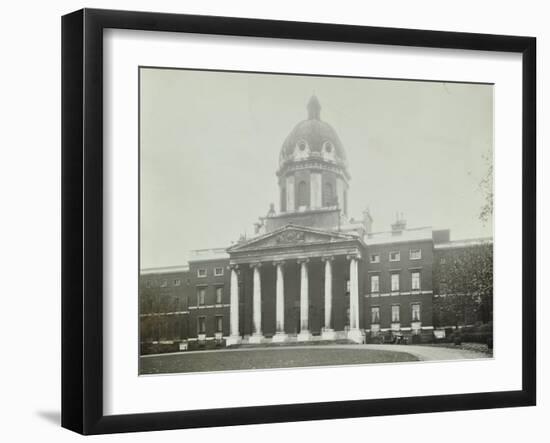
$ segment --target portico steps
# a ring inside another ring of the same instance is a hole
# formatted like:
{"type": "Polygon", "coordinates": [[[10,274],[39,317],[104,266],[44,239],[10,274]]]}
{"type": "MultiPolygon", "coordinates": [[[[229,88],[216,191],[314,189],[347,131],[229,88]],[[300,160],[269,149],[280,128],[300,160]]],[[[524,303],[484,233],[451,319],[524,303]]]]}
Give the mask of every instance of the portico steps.
{"type": "Polygon", "coordinates": [[[281,342],[273,339],[272,337],[263,337],[259,343],[254,336],[254,340],[250,341],[248,336],[245,336],[242,340],[240,344],[232,345],[227,347],[234,348],[255,348],[276,347],[309,346],[339,344],[357,344],[354,341],[347,338],[347,332],[343,331],[335,331],[335,340],[326,340],[320,335],[311,335],[308,341],[300,341],[297,334],[288,334],[286,340],[281,342]]]}

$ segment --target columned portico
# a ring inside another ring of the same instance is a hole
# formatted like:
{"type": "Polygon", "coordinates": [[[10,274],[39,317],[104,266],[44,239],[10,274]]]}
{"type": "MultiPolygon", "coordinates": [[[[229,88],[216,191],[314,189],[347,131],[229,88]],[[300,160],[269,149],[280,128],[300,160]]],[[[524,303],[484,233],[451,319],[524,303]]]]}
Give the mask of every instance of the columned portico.
{"type": "Polygon", "coordinates": [[[253,334],[250,336],[249,341],[251,343],[261,343],[263,338],[262,329],[262,314],[261,309],[262,305],[261,294],[261,280],[260,271],[261,263],[257,262],[258,263],[251,263],[250,266],[253,270],[253,304],[252,308],[253,314],[253,334]]]}
{"type": "Polygon", "coordinates": [[[278,260],[273,263],[276,268],[276,332],[273,338],[273,342],[282,342],[287,341],[288,337],[285,331],[284,302],[284,261],[278,260]]]}
{"type": "Polygon", "coordinates": [[[231,323],[227,344],[239,343],[237,335],[246,343],[301,342],[349,338],[356,342],[363,342],[363,335],[359,324],[359,278],[358,261],[364,246],[357,236],[336,231],[329,231],[293,225],[287,225],[277,230],[238,244],[229,249],[230,263],[238,265],[242,276],[242,294],[244,306],[238,311],[237,273],[231,275],[231,302],[229,314],[231,323]],[[349,299],[351,321],[347,329],[345,310],[349,299]],[[345,282],[350,279],[350,297],[346,297],[345,282]],[[239,319],[243,314],[245,318],[239,319]]]}
{"type": "Polygon", "coordinates": [[[309,286],[308,265],[309,259],[306,258],[297,260],[300,267],[300,332],[298,335],[298,341],[309,341],[311,338],[311,334],[309,328],[309,286]]]}
{"type": "Polygon", "coordinates": [[[335,339],[336,335],[332,325],[332,300],[333,296],[332,289],[332,264],[334,257],[329,256],[321,258],[324,262],[324,326],[322,330],[322,338],[326,340],[331,340],[335,339]]]}
{"type": "Polygon", "coordinates": [[[241,343],[241,336],[239,332],[239,298],[238,275],[237,271],[239,266],[231,264],[229,268],[231,273],[230,280],[230,335],[227,340],[227,346],[229,346],[241,343]]]}

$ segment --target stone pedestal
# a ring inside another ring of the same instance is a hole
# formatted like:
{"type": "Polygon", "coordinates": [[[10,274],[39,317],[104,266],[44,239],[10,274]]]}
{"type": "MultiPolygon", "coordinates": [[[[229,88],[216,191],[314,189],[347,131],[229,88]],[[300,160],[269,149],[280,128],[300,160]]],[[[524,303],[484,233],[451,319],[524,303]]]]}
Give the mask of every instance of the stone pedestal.
{"type": "Polygon", "coordinates": [[[289,341],[289,339],[288,334],[281,332],[277,332],[272,338],[272,342],[275,343],[283,343],[289,341]]]}
{"type": "Polygon", "coordinates": [[[324,328],[322,331],[321,336],[322,340],[335,340],[336,338],[336,332],[332,329],[324,328]]]}
{"type": "Polygon", "coordinates": [[[262,334],[254,334],[250,336],[248,342],[250,344],[258,344],[262,343],[263,339],[264,338],[262,334]]]}
{"type": "Polygon", "coordinates": [[[360,344],[364,343],[364,334],[362,330],[358,329],[350,329],[347,334],[347,338],[352,341],[356,343],[360,344]]]}
{"type": "Polygon", "coordinates": [[[312,339],[312,335],[310,331],[308,330],[302,330],[297,336],[297,340],[298,342],[309,341],[312,339]]]}
{"type": "Polygon", "coordinates": [[[226,340],[226,346],[231,346],[240,344],[242,341],[242,339],[240,335],[230,335],[226,340]]]}

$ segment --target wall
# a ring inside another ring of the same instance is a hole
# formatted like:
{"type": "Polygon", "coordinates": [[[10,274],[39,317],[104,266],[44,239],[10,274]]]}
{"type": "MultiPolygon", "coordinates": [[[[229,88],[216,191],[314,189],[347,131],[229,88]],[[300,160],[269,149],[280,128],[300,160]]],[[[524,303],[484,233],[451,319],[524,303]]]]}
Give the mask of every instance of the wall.
{"type": "Polygon", "coordinates": [[[276,217],[270,217],[265,219],[266,223],[266,232],[271,232],[287,225],[288,224],[294,224],[316,228],[336,230],[340,223],[340,211],[337,209],[319,209],[321,210],[298,212],[290,212],[285,214],[281,214],[276,217]]]}
{"type": "MultiPolygon", "coordinates": [[[[432,0],[377,2],[268,1],[196,1],[92,0],[82,1],[54,0],[50,2],[26,1],[3,4],[4,21],[1,28],[2,66],[0,73],[2,133],[0,188],[2,207],[1,228],[3,316],[0,326],[3,339],[0,385],[3,424],[0,434],[3,441],[84,441],[84,438],[58,427],[60,402],[60,25],[60,16],[81,6],[273,18],[292,20],[336,22],[383,26],[526,35],[539,37],[539,150],[550,118],[550,88],[542,86],[542,79],[550,76],[550,33],[545,2],[526,0],[522,2],[482,2],[476,0],[448,3],[432,0]],[[27,326],[21,327],[21,311],[27,326]]],[[[547,434],[550,394],[548,380],[539,377],[539,407],[392,417],[384,417],[182,431],[172,431],[99,437],[92,441],[162,442],[188,440],[236,442],[253,441],[264,443],[291,440],[300,441],[312,438],[330,442],[354,437],[366,441],[409,440],[421,434],[421,442],[442,441],[446,443],[488,441],[513,442],[547,434]]],[[[539,372],[548,372],[550,328],[539,328],[539,372]]],[[[549,225],[549,180],[541,179],[538,184],[546,189],[546,201],[538,226],[549,225]]],[[[539,269],[549,268],[550,239],[548,232],[540,232],[544,246],[538,256],[545,259],[539,269]]],[[[548,279],[539,281],[539,294],[549,294],[548,279]]],[[[540,297],[539,312],[546,312],[550,307],[548,300],[540,297]]],[[[549,174],[549,155],[542,158],[549,174]]]]}
{"type": "Polygon", "coordinates": [[[191,262],[189,268],[189,338],[196,338],[198,333],[198,317],[205,317],[206,337],[211,339],[216,334],[215,316],[222,316],[222,332],[224,336],[229,335],[229,312],[230,290],[230,272],[227,268],[228,263],[228,259],[191,262]],[[204,305],[200,306],[198,302],[198,287],[206,289],[204,305]],[[223,287],[222,304],[216,303],[216,288],[223,287]],[[198,269],[206,269],[206,277],[198,277],[198,269]],[[216,276],[214,272],[215,268],[220,268],[224,271],[222,275],[216,276]]]}
{"type": "MultiPolygon", "coordinates": [[[[164,340],[176,341],[188,338],[189,330],[189,298],[190,294],[189,277],[188,271],[157,274],[147,274],[140,277],[139,293],[140,315],[140,343],[164,340]]],[[[170,347],[172,351],[178,348],[170,347]]]]}

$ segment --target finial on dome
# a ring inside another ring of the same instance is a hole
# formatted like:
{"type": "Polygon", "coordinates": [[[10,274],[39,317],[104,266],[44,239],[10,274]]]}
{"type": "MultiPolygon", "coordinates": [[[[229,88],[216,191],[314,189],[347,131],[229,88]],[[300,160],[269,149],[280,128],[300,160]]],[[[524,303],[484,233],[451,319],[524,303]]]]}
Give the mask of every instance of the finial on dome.
{"type": "Polygon", "coordinates": [[[308,115],[308,119],[313,119],[320,120],[320,116],[321,106],[315,94],[313,94],[309,101],[307,105],[308,115]]]}

